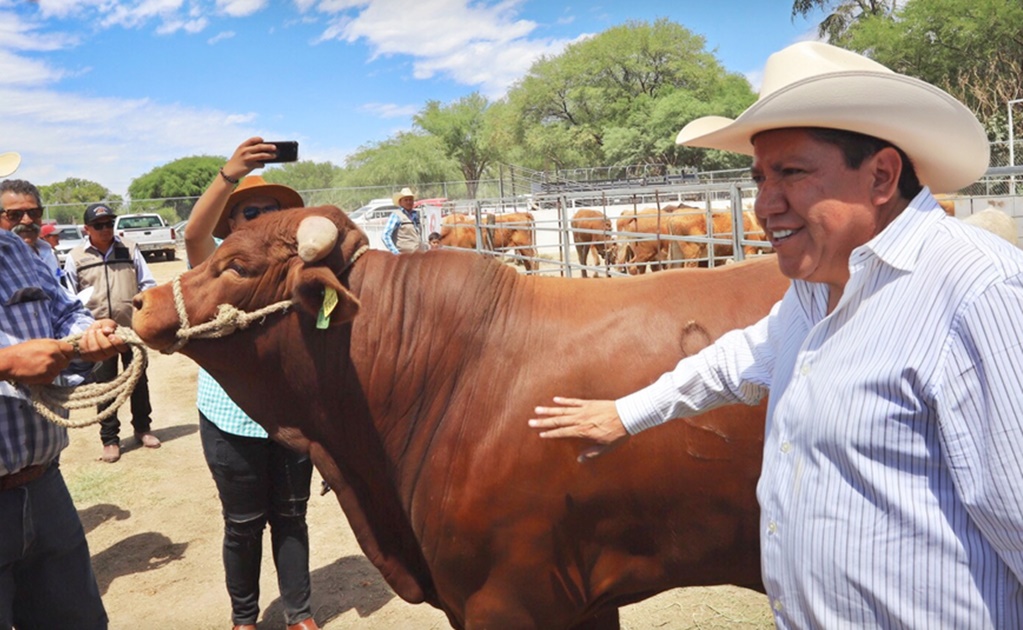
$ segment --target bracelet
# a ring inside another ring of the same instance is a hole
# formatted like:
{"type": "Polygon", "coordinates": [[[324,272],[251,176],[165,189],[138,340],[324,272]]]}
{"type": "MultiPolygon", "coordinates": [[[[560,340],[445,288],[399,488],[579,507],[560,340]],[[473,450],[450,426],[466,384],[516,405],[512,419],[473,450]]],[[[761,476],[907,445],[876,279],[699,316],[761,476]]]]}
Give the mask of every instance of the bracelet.
{"type": "Polygon", "coordinates": [[[229,176],[224,172],[222,167],[220,167],[219,172],[220,176],[227,182],[233,185],[237,185],[239,183],[239,179],[233,178],[229,176]]]}

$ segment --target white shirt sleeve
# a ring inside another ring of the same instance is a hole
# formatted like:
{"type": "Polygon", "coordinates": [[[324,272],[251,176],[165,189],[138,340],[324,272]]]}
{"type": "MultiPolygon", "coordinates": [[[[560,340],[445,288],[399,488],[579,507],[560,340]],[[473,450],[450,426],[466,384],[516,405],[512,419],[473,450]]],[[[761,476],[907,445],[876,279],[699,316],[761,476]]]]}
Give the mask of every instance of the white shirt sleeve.
{"type": "Polygon", "coordinates": [[[617,410],[627,431],[631,434],[662,424],[672,419],[696,415],[722,405],[741,403],[755,405],[767,392],[773,366],[773,352],[768,342],[768,331],[777,318],[780,301],[767,317],[744,329],[731,331],[697,354],[680,361],[672,371],[665,374],[649,386],[615,401],[617,410]]]}

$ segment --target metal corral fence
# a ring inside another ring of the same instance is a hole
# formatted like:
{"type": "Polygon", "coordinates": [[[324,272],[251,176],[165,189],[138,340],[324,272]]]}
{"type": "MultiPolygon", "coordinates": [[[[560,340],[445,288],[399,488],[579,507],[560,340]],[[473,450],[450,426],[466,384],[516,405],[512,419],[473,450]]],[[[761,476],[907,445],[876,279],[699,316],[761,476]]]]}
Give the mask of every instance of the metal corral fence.
{"type": "MultiPolygon", "coordinates": [[[[762,231],[742,213],[751,210],[756,188],[752,183],[689,184],[538,194],[525,201],[520,198],[494,198],[471,201],[445,201],[432,208],[425,206],[425,212],[435,212],[434,218],[424,218],[432,224],[424,228],[424,235],[436,227],[436,216],[464,215],[446,227],[463,227],[475,232],[475,249],[529,268],[526,273],[572,277],[586,275],[620,276],[683,266],[714,266],[764,251],[770,246],[764,241],[762,231]],[[581,209],[588,209],[599,222],[607,218],[608,229],[581,226],[572,222],[581,209]],[[513,243],[498,234],[500,229],[528,231],[532,237],[529,244],[513,243]],[[582,261],[576,248],[576,240],[587,240],[594,249],[608,252],[602,259],[590,260],[585,248],[582,261]],[[521,214],[526,212],[534,218],[532,224],[521,214]],[[685,231],[675,227],[683,224],[691,228],[685,231]]],[[[371,233],[371,240],[379,247],[378,235],[371,233]]]]}

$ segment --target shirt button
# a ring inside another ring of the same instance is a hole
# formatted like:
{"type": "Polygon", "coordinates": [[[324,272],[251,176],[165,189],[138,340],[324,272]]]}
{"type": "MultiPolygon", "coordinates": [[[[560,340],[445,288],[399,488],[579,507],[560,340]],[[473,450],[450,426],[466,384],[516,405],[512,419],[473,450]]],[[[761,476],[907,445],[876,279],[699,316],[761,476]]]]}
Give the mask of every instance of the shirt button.
{"type": "Polygon", "coordinates": [[[768,522],[767,530],[769,535],[772,535],[776,533],[778,529],[777,523],[773,521],[768,522]]]}
{"type": "Polygon", "coordinates": [[[775,599],[772,605],[774,610],[779,612],[782,611],[783,607],[782,603],[780,599],[775,599]]]}
{"type": "Polygon", "coordinates": [[[804,363],[801,367],[800,370],[802,375],[808,375],[810,372],[810,366],[808,363],[804,363]]]}
{"type": "Polygon", "coordinates": [[[780,446],[780,451],[783,453],[787,453],[791,451],[792,447],[791,443],[787,442],[783,442],[780,446]]]}

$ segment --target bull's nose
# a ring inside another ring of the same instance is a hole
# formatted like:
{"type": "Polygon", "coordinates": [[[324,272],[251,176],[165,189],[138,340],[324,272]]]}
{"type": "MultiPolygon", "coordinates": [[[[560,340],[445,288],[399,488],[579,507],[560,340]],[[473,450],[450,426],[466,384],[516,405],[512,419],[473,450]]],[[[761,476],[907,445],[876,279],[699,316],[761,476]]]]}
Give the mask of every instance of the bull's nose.
{"type": "Polygon", "coordinates": [[[142,310],[144,306],[144,294],[140,292],[133,297],[132,302],[133,307],[137,310],[142,310]]]}

